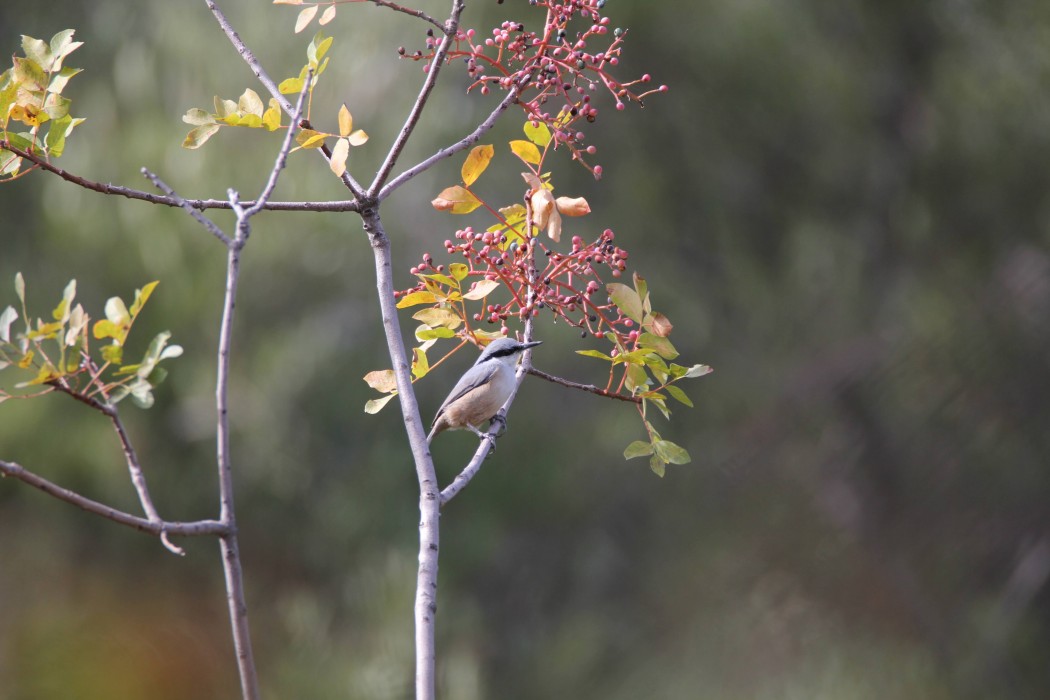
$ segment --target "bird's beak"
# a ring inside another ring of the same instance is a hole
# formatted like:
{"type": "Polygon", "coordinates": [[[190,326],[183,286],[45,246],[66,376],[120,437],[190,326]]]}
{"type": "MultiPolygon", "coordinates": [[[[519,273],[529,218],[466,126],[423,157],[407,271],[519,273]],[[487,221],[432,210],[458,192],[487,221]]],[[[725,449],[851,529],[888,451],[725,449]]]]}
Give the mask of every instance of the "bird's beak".
{"type": "Polygon", "coordinates": [[[522,345],[523,349],[528,349],[540,345],[544,341],[530,341],[528,342],[524,342],[520,345],[522,345]]]}

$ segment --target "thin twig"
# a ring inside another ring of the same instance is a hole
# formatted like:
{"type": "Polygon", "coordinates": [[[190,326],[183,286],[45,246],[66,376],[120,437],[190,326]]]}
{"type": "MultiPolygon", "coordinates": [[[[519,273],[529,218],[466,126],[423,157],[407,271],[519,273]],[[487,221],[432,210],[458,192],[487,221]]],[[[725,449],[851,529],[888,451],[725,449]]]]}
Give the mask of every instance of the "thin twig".
{"type": "MultiPolygon", "coordinates": [[[[28,152],[0,139],[0,147],[36,164],[43,169],[71,183],[86,189],[108,195],[121,196],[150,203],[179,208],[184,203],[196,210],[219,209],[231,209],[231,203],[226,199],[185,199],[152,193],[122,186],[94,181],[71,173],[52,164],[42,157],[28,152]]],[[[332,201],[268,202],[264,208],[268,210],[285,211],[341,212],[357,211],[361,205],[355,200],[334,200],[332,201]]],[[[255,203],[250,201],[244,203],[249,206],[255,203]]]]}
{"type": "Polygon", "coordinates": [[[169,521],[156,521],[130,514],[94,500],[58,485],[53,482],[26,469],[18,463],[0,460],[0,475],[17,479],[44,492],[51,496],[76,506],[88,512],[137,530],[155,535],[166,533],[179,536],[196,536],[225,535],[229,531],[225,523],[213,520],[204,520],[187,522],[169,521]]]}
{"type": "Polygon", "coordinates": [[[255,202],[244,210],[243,215],[239,214],[239,218],[247,219],[253,216],[263,209],[266,203],[276,187],[280,172],[284,169],[293,142],[293,138],[304,106],[309,84],[313,76],[313,71],[309,70],[303,86],[300,91],[297,102],[291,116],[291,121],[265,186],[255,202]]]}
{"type": "Polygon", "coordinates": [[[433,25],[440,31],[445,32],[446,29],[444,25],[429,15],[422,11],[402,6],[387,0],[371,0],[374,4],[394,10],[398,12],[404,13],[427,22],[433,25]]]}
{"type": "Polygon", "coordinates": [[[51,387],[99,411],[110,419],[120,442],[132,484],[136,491],[143,509],[150,522],[162,526],[159,533],[161,542],[170,552],[184,557],[185,551],[170,541],[167,533],[163,527],[164,520],[160,515],[151,498],[144,473],[131,440],[119,416],[116,406],[102,402],[73,389],[63,379],[50,382],[51,387]]]}
{"type": "Polygon", "coordinates": [[[376,196],[379,201],[383,200],[399,187],[437,163],[477,143],[483,134],[492,128],[495,123],[505,110],[517,100],[529,77],[527,77],[511,88],[509,92],[478,127],[459,141],[438,151],[434,154],[412,167],[404,171],[385,184],[376,196]]]}
{"type": "Polygon", "coordinates": [[[178,203],[186,212],[226,246],[228,247],[231,242],[227,235],[213,222],[207,218],[199,211],[193,207],[155,174],[144,167],[139,171],[158,188],[170,197],[174,198],[178,203]]]}
{"type": "MultiPolygon", "coordinates": [[[[292,105],[280,92],[276,83],[272,80],[251,51],[236,32],[225,15],[213,0],[205,0],[205,3],[216,19],[220,27],[236,50],[266,89],[279,103],[285,113],[290,115],[294,112],[292,105]]],[[[364,189],[350,174],[347,169],[340,178],[349,191],[360,200],[364,194],[364,189]]],[[[326,160],[330,160],[331,153],[327,148],[318,149],[326,160]]],[[[306,86],[311,83],[308,79],[306,86]]]]}
{"type": "Polygon", "coordinates": [[[638,404],[642,403],[642,398],[635,396],[629,396],[602,389],[593,385],[579,383],[546,373],[533,367],[529,367],[529,373],[553,383],[566,387],[596,394],[603,397],[638,404]]]}
{"type": "Polygon", "coordinates": [[[444,36],[431,61],[424,82],[407,118],[368,190],[370,195],[375,196],[389,176],[399,157],[418,122],[436,82],[447,55],[454,41],[465,4],[464,0],[454,0],[449,19],[442,29],[444,36]]]}

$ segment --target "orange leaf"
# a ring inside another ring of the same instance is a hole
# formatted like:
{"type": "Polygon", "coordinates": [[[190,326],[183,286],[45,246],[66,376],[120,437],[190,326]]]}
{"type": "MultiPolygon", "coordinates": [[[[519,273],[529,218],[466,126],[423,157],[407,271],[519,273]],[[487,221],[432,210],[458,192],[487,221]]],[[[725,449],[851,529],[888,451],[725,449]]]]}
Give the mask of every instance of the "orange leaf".
{"type": "Polygon", "coordinates": [[[463,187],[457,185],[444,189],[432,202],[432,206],[439,211],[447,211],[454,214],[463,214],[471,212],[481,204],[477,197],[463,187]]]}

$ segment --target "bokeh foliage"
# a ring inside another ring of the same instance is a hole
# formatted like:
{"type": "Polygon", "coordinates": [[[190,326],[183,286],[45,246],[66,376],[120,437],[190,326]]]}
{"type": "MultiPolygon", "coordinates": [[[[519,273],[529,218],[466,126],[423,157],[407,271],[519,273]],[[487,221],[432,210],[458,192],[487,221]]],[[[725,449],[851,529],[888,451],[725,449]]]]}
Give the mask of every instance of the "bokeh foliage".
{"type": "MultiPolygon", "coordinates": [[[[626,63],[672,87],[643,110],[611,115],[591,137],[606,175],[598,185],[583,171],[558,182],[591,202],[594,231],[613,225],[640,273],[659,282],[661,308],[676,322],[676,347],[718,369],[691,392],[696,408],[675,413],[672,431],[694,459],[660,481],[622,458],[623,435],[638,428],[624,407],[529,380],[495,456],[444,516],[439,637],[445,697],[718,698],[1045,697],[1050,690],[1047,561],[1050,490],[1048,419],[1050,284],[1050,6],[1043,2],[819,0],[669,3],[611,0],[609,10],[631,33],[626,63]]],[[[232,385],[239,524],[264,686],[271,697],[408,697],[416,486],[396,412],[362,416],[370,391],[359,377],[383,361],[366,241],[352,216],[272,214],[260,218],[244,263],[232,385]]],[[[154,542],[7,482],[0,484],[0,699],[229,697],[236,685],[215,551],[201,540],[179,561],[154,542]]],[[[100,196],[36,173],[0,190],[0,289],[21,269],[43,298],[56,298],[71,277],[86,308],[160,278],[139,330],[146,338],[169,328],[185,350],[149,412],[127,413],[158,507],[167,517],[205,517],[215,513],[211,399],[223,257],[216,243],[179,212],[100,196]]],[[[75,26],[82,72],[68,88],[84,121],[68,144],[61,165],[93,179],[146,187],[136,172],[147,164],[186,196],[220,196],[227,186],[256,191],[273,157],[262,130],[230,130],[201,151],[184,151],[182,113],[216,95],[240,95],[252,78],[200,4],[57,1],[0,5],[0,47],[75,26]]],[[[315,100],[333,114],[345,102],[372,139],[352,154],[350,168],[373,168],[413,95],[419,66],[397,61],[396,46],[421,44],[424,25],[364,4],[343,7],[326,31],[339,36],[315,100]]],[[[97,415],[54,397],[0,405],[0,454],[95,496],[134,507],[118,444],[97,415]]],[[[428,202],[458,172],[458,161],[429,173],[401,191],[385,216],[403,272],[452,230],[428,202]]],[[[231,19],[273,74],[298,72],[305,38],[289,32],[295,9],[231,2],[231,19]]],[[[466,76],[448,81],[405,162],[466,131],[488,103],[463,96],[466,76]]],[[[277,190],[279,198],[345,197],[328,171],[300,153],[277,190]]],[[[541,327],[537,366],[585,381],[589,365],[555,327],[541,327]]],[[[438,468],[447,480],[474,444],[468,435],[436,441],[438,468]]],[[[449,366],[419,387],[428,416],[462,367],[449,366]]],[[[525,2],[472,3],[465,22],[480,27],[525,2]]],[[[517,139],[521,123],[508,119],[492,141],[517,139]]],[[[426,0],[416,4],[438,14],[446,2],[426,0]]]]}

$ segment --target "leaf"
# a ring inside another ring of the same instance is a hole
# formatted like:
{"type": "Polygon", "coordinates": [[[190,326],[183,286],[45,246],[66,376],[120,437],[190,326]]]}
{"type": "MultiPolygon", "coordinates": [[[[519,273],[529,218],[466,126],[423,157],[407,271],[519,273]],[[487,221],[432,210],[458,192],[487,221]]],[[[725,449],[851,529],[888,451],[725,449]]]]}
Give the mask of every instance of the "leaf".
{"type": "Polygon", "coordinates": [[[325,10],[320,19],[319,22],[320,25],[326,25],[334,19],[336,15],[336,5],[332,4],[325,10]]]}
{"type": "Polygon", "coordinates": [[[346,138],[338,138],[332,150],[329,165],[332,172],[338,177],[342,177],[346,170],[346,163],[349,153],[350,144],[346,138]]]}
{"type": "Polygon", "coordinates": [[[685,449],[678,445],[670,441],[664,440],[657,440],[653,445],[655,452],[663,460],[672,464],[685,464],[691,462],[691,457],[685,449]]]}
{"type": "MultiPolygon", "coordinates": [[[[50,49],[54,59],[54,63],[51,70],[56,72],[61,68],[65,70],[61,65],[64,58],[83,45],[83,42],[76,42],[72,40],[75,30],[73,29],[67,29],[59,32],[52,36],[50,40],[50,49]]],[[[76,69],[78,73],[80,69],[76,69]]]]}
{"type": "Polygon", "coordinates": [[[484,298],[494,290],[500,286],[499,282],[495,280],[481,280],[474,285],[472,289],[463,295],[463,298],[469,300],[478,300],[484,298]]]}
{"type": "Polygon", "coordinates": [[[419,379],[425,376],[429,371],[429,364],[425,352],[426,351],[418,347],[413,349],[414,356],[411,368],[411,372],[416,379],[419,379]]]}
{"type": "Polygon", "coordinates": [[[449,267],[449,271],[455,280],[460,281],[466,278],[469,273],[469,267],[463,263],[452,263],[449,267]]]}
{"type": "Polygon", "coordinates": [[[182,121],[188,124],[195,125],[202,125],[215,123],[215,119],[211,113],[199,108],[191,108],[182,116],[182,121]]]}
{"type": "Polygon", "coordinates": [[[15,290],[18,297],[23,305],[25,302],[25,285],[24,278],[21,272],[17,272],[15,278],[15,290]]]}
{"type": "Polygon", "coordinates": [[[637,340],[640,347],[647,348],[656,353],[663,358],[669,360],[675,359],[679,354],[671,342],[666,338],[660,337],[651,333],[642,333],[637,340]]]}
{"type": "Polygon", "coordinates": [[[262,123],[270,132],[280,128],[282,115],[282,111],[279,102],[274,98],[270,98],[268,108],[263,114],[262,119],[262,123]]]}
{"type": "Polygon", "coordinates": [[[53,73],[50,85],[47,88],[49,92],[59,94],[63,91],[71,78],[80,73],[84,69],[68,67],[63,67],[59,72],[53,73]]]}
{"type": "Polygon", "coordinates": [[[461,169],[461,174],[464,184],[468,187],[473,184],[488,166],[494,155],[494,149],[492,145],[481,145],[473,148],[468,155],[461,169]]]}
{"type": "Polygon", "coordinates": [[[652,312],[648,326],[654,335],[665,338],[670,334],[673,329],[673,325],[665,315],[659,312],[652,312]]]}
{"type": "Polygon", "coordinates": [[[310,129],[301,129],[296,135],[295,140],[302,148],[318,148],[322,146],[327,134],[310,129]]]}
{"type": "Polygon", "coordinates": [[[70,99],[55,93],[48,93],[43,104],[43,109],[50,119],[58,119],[67,116],[69,112],[69,107],[71,103],[70,99]]]}
{"type": "Polygon", "coordinates": [[[352,116],[346,105],[342,104],[338,112],[338,123],[340,136],[346,137],[351,133],[353,122],[352,116]]]}
{"type": "Polygon", "coordinates": [[[64,344],[69,347],[75,346],[80,339],[84,329],[89,321],[89,317],[80,304],[77,304],[70,313],[69,322],[69,326],[64,340],[64,344]]]}
{"type": "Polygon", "coordinates": [[[6,342],[10,342],[10,327],[14,321],[18,319],[18,313],[13,307],[7,306],[0,314],[0,341],[6,342]]]}
{"type": "Polygon", "coordinates": [[[695,406],[682,389],[673,385],[666,385],[664,388],[671,396],[681,403],[691,408],[695,406]]]}
{"type": "Polygon", "coordinates": [[[294,30],[295,33],[300,33],[307,27],[316,15],[318,11],[318,5],[313,5],[305,8],[301,11],[297,17],[294,30]]]}
{"type": "Polygon", "coordinates": [[[643,317],[642,302],[637,292],[633,289],[621,283],[609,283],[606,287],[607,291],[613,302],[626,316],[636,322],[641,323],[643,317]]]}
{"type": "Polygon", "coordinates": [[[695,378],[704,376],[713,372],[713,369],[709,366],[700,364],[696,364],[687,370],[683,377],[688,378],[695,378]]]}
{"type": "Polygon", "coordinates": [[[642,366],[635,364],[627,364],[625,387],[630,391],[634,392],[638,389],[648,386],[650,382],[648,375],[642,366]]]}
{"type": "Polygon", "coordinates": [[[447,211],[454,214],[466,214],[479,207],[481,203],[475,195],[459,185],[444,189],[432,202],[432,206],[439,211],[447,211]]]}
{"type": "MultiPolygon", "coordinates": [[[[121,345],[115,344],[110,344],[101,347],[100,353],[104,361],[117,365],[121,365],[122,361],[123,349],[121,345]]],[[[96,331],[96,337],[99,337],[96,331]]]]}
{"type": "Polygon", "coordinates": [[[30,367],[32,363],[34,356],[34,351],[28,350],[22,357],[17,364],[19,368],[26,369],[30,367]]]}
{"type": "Polygon", "coordinates": [[[369,137],[365,131],[358,129],[349,134],[348,139],[351,146],[360,146],[367,142],[369,137]]]}
{"type": "Polygon", "coordinates": [[[297,94],[301,92],[303,88],[304,80],[301,78],[289,78],[284,80],[279,84],[278,89],[281,94],[297,94]]]}
{"type": "Polygon", "coordinates": [[[624,452],[624,458],[629,460],[635,458],[649,455],[653,453],[654,449],[652,444],[644,441],[636,440],[628,445],[624,452]]]}
{"type": "Polygon", "coordinates": [[[576,353],[583,356],[592,357],[609,361],[613,361],[613,358],[609,355],[596,350],[590,349],[585,350],[577,350],[576,353]]]}
{"type": "Polygon", "coordinates": [[[369,386],[377,391],[384,393],[393,392],[396,388],[396,380],[395,375],[392,369],[387,369],[383,370],[375,370],[366,374],[363,379],[369,386]]]}
{"type": "Polygon", "coordinates": [[[25,56],[33,61],[45,71],[50,72],[54,58],[49,44],[41,40],[30,37],[26,35],[22,35],[22,45],[25,56]]]}
{"type": "Polygon", "coordinates": [[[431,307],[417,311],[412,318],[421,322],[432,328],[443,327],[453,329],[458,328],[463,322],[462,318],[448,309],[435,308],[431,307]]]}
{"type": "Polygon", "coordinates": [[[75,279],[69,282],[64,290],[63,297],[59,304],[52,312],[52,316],[55,320],[64,324],[69,318],[72,302],[76,294],[76,282],[75,279]]]}
{"type": "Polygon", "coordinates": [[[135,319],[152,294],[154,290],[160,281],[153,281],[143,286],[142,290],[136,290],[133,302],[129,312],[131,317],[135,319]]]}
{"type": "Polygon", "coordinates": [[[118,326],[111,321],[103,319],[96,322],[93,328],[93,334],[96,339],[112,338],[117,339],[120,334],[120,330],[118,326]]]}
{"type": "Polygon", "coordinates": [[[633,274],[633,280],[635,288],[639,296],[642,300],[644,312],[647,314],[651,312],[651,308],[649,302],[649,294],[646,280],[635,271],[633,274]]]}
{"type": "Polygon", "coordinates": [[[428,326],[424,325],[416,329],[415,336],[420,342],[431,341],[439,339],[456,337],[456,333],[452,329],[445,327],[432,328],[428,326]]]}
{"type": "Polygon", "coordinates": [[[666,462],[657,455],[653,454],[650,459],[650,468],[655,474],[661,478],[665,476],[665,472],[666,462]]]}
{"type": "MultiPolygon", "coordinates": [[[[312,66],[317,67],[318,64],[328,51],[333,42],[334,37],[325,37],[323,31],[319,30],[312,39],[307,51],[307,56],[308,60],[312,66]]],[[[322,65],[315,75],[320,75],[324,68],[322,65]]]]}
{"type": "Polygon", "coordinates": [[[369,400],[365,405],[364,411],[369,414],[375,414],[382,410],[389,401],[397,395],[395,394],[390,394],[380,398],[369,400]]]}
{"type": "Polygon", "coordinates": [[[526,121],[524,125],[524,132],[527,138],[533,143],[541,148],[546,148],[552,137],[550,130],[543,122],[536,122],[535,124],[531,121],[526,121]]]}
{"type": "Polygon", "coordinates": [[[201,146],[213,135],[221,128],[219,124],[210,124],[197,127],[188,133],[182,144],[183,147],[189,149],[196,149],[201,146]]]}
{"type": "Polygon", "coordinates": [[[538,148],[533,142],[524,140],[514,140],[509,142],[510,150],[524,162],[528,164],[537,165],[541,162],[542,157],[538,148]]]}
{"type": "Polygon", "coordinates": [[[302,5],[304,0],[273,0],[273,4],[297,5],[302,5]]]}
{"type": "Polygon", "coordinates": [[[562,215],[575,217],[589,214],[591,210],[586,199],[582,197],[573,198],[565,197],[558,197],[555,201],[558,210],[562,215]]]}
{"type": "Polygon", "coordinates": [[[238,99],[238,111],[247,114],[257,115],[261,119],[264,109],[264,105],[260,97],[254,90],[246,89],[238,99]]]}
{"type": "Polygon", "coordinates": [[[153,406],[154,402],[154,397],[152,393],[152,385],[143,378],[140,377],[133,381],[129,388],[133,402],[141,408],[147,409],[153,406]]]}
{"type": "Polygon", "coordinates": [[[399,300],[396,306],[398,308],[406,308],[417,305],[424,304],[432,304],[438,302],[432,291],[416,291],[406,295],[399,300]]]}
{"type": "Polygon", "coordinates": [[[131,316],[125,304],[121,298],[115,296],[108,299],[104,308],[107,319],[116,325],[125,328],[131,325],[131,316]]]}

